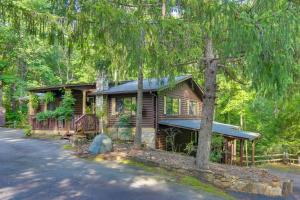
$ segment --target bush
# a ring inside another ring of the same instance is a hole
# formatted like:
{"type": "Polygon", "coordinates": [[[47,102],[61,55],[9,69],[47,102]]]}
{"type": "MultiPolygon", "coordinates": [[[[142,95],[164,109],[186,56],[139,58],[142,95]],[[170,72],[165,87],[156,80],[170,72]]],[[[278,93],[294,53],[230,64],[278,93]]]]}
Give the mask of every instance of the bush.
{"type": "Polygon", "coordinates": [[[36,118],[39,122],[49,119],[57,117],[56,116],[56,115],[55,111],[45,111],[43,112],[37,113],[36,118]]]}
{"type": "Polygon", "coordinates": [[[47,92],[46,94],[45,92],[44,100],[46,104],[51,103],[49,102],[54,102],[55,100],[54,94],[51,92],[47,92]]]}
{"type": "Polygon", "coordinates": [[[30,100],[29,100],[33,109],[36,109],[34,110],[38,109],[40,101],[39,102],[39,97],[35,94],[31,94],[30,96],[30,100]]]}
{"type": "Polygon", "coordinates": [[[24,132],[25,136],[29,136],[28,137],[32,135],[32,130],[31,126],[27,126],[26,128],[25,126],[24,132]]]}
{"type": "Polygon", "coordinates": [[[58,107],[53,111],[46,111],[38,113],[37,114],[36,116],[38,121],[43,121],[49,119],[55,119],[53,118],[60,120],[69,120],[72,118],[74,111],[73,107],[75,103],[75,99],[73,97],[71,93],[71,91],[66,90],[61,103],[60,102],[60,106],[58,107]]]}

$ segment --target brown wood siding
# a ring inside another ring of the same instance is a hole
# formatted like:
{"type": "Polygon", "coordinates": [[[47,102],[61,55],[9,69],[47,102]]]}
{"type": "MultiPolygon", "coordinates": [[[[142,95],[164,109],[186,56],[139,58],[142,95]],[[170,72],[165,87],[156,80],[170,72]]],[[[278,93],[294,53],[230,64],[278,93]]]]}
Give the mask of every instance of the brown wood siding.
{"type": "Polygon", "coordinates": [[[194,89],[192,88],[188,82],[183,82],[172,89],[165,92],[161,92],[158,96],[158,116],[159,120],[165,119],[180,118],[185,118],[189,119],[194,118],[200,118],[201,116],[201,112],[197,116],[189,115],[188,112],[188,100],[192,101],[196,101],[198,103],[198,107],[201,111],[202,105],[202,102],[200,98],[196,93],[194,89]],[[164,96],[176,97],[181,99],[181,114],[179,115],[165,115],[164,112],[164,96]]]}
{"type": "Polygon", "coordinates": [[[76,101],[75,100],[74,110],[74,114],[77,115],[82,115],[83,96],[82,91],[76,90],[72,90],[72,94],[76,101]]]}
{"type": "MultiPolygon", "coordinates": [[[[143,98],[143,114],[142,127],[145,128],[154,128],[155,126],[155,98],[152,94],[148,93],[144,93],[143,98]]],[[[134,97],[136,97],[136,94],[125,94],[127,95],[121,94],[123,95],[109,95],[108,98],[108,127],[114,127],[118,126],[119,115],[112,115],[112,98],[134,97]]],[[[131,119],[129,125],[131,127],[135,127],[136,120],[136,116],[132,114],[131,119]]]]}

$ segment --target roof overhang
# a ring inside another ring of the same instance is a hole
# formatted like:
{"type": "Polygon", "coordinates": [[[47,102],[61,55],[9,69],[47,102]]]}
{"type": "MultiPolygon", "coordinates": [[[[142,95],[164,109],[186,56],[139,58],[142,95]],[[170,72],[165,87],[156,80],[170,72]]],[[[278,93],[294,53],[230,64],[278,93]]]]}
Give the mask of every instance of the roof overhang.
{"type": "MultiPolygon", "coordinates": [[[[250,132],[241,130],[240,127],[228,124],[221,123],[217,122],[213,122],[213,125],[212,129],[213,133],[220,134],[228,137],[246,139],[251,141],[256,139],[261,136],[260,135],[259,133],[250,132]]],[[[159,121],[159,124],[164,125],[180,128],[185,129],[196,131],[200,130],[201,123],[201,119],[165,119],[167,120],[163,120],[159,121]]]]}
{"type": "Polygon", "coordinates": [[[28,90],[29,92],[33,92],[37,93],[39,92],[41,93],[50,91],[54,91],[64,89],[82,90],[85,89],[94,89],[96,88],[96,84],[94,83],[81,83],[79,84],[66,84],[51,86],[39,87],[33,88],[29,88],[28,90]]]}

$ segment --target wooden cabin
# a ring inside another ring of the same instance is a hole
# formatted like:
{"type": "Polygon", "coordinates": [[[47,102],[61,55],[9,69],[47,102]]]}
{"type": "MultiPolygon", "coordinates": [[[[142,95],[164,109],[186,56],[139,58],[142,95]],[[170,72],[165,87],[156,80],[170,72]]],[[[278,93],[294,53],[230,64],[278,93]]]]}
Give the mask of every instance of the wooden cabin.
{"type": "MultiPolygon", "coordinates": [[[[109,84],[105,76],[99,76],[95,84],[81,84],[39,88],[31,89],[30,92],[43,93],[49,91],[55,92],[58,104],[62,95],[60,91],[64,88],[71,89],[76,101],[74,108],[74,116],[69,125],[52,119],[45,122],[38,122],[35,118],[35,113],[30,113],[30,122],[34,132],[43,132],[43,131],[64,133],[68,132],[74,135],[80,124],[85,133],[92,132],[97,133],[100,129],[115,139],[122,140],[132,140],[135,133],[137,88],[137,81],[128,81],[115,85],[109,84]],[[95,114],[97,109],[104,113],[99,121],[95,114]],[[85,113],[88,106],[90,113],[85,113]]],[[[173,81],[167,78],[154,79],[145,79],[143,82],[143,98],[142,141],[147,147],[168,150],[168,142],[170,138],[169,130],[178,132],[173,139],[178,151],[182,151],[191,140],[195,141],[195,147],[197,144],[202,114],[202,101],[203,93],[201,88],[190,75],[177,76],[173,81]]],[[[214,122],[213,127],[213,132],[224,137],[224,154],[223,162],[228,163],[233,163],[236,158],[237,152],[237,140],[240,144],[239,160],[243,163],[244,141],[252,141],[252,159],[254,159],[254,140],[259,137],[259,134],[240,130],[240,128],[232,125],[214,122]]],[[[43,110],[43,105],[41,105],[39,110],[43,110]]]]}

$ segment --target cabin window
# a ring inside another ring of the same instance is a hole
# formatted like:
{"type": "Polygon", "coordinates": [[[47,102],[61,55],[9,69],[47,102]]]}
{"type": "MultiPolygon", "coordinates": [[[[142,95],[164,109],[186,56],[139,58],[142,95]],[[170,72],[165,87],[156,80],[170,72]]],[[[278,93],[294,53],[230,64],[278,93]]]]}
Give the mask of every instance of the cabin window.
{"type": "Polygon", "coordinates": [[[166,96],[164,98],[164,114],[171,115],[179,115],[181,110],[181,99],[176,97],[172,97],[166,96]]]}
{"type": "Polygon", "coordinates": [[[188,114],[191,115],[197,115],[197,102],[195,101],[188,101],[188,114]]]}
{"type": "Polygon", "coordinates": [[[136,105],[136,97],[125,97],[121,98],[112,98],[112,113],[113,115],[117,114],[122,113],[133,115],[135,115],[136,105]]]}

